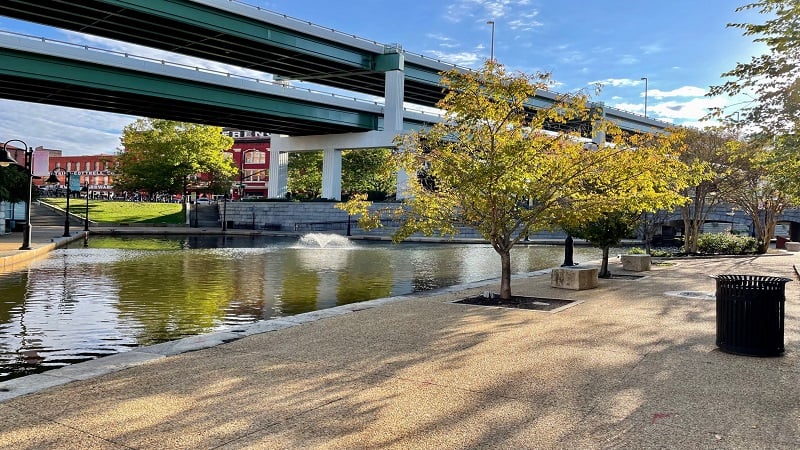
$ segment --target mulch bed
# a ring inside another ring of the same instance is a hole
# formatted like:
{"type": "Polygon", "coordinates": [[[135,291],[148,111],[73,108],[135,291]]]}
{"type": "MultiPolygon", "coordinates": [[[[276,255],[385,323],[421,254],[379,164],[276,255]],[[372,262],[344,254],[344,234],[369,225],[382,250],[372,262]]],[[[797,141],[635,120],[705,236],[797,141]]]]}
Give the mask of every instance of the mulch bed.
{"type": "Polygon", "coordinates": [[[575,300],[556,299],[535,297],[515,296],[508,300],[502,300],[496,295],[492,295],[491,298],[481,294],[481,296],[467,298],[453,303],[476,305],[483,306],[490,306],[512,308],[545,311],[550,311],[575,303],[575,300]]]}

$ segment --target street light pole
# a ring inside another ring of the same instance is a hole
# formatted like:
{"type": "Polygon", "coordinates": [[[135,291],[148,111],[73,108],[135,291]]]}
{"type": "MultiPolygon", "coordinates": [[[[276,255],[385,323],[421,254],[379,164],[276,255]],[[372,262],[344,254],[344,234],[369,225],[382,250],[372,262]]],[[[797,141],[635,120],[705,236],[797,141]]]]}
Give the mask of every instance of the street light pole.
{"type": "Polygon", "coordinates": [[[648,78],[646,77],[642,77],[641,80],[644,80],[645,84],[644,101],[644,117],[647,118],[647,110],[648,90],[648,78]]]}
{"type": "Polygon", "coordinates": [[[70,237],[69,211],[71,191],[70,190],[70,180],[71,176],[70,172],[66,172],[66,176],[65,180],[66,184],[66,202],[65,213],[64,232],[63,237],[70,237]]]}
{"type": "Polygon", "coordinates": [[[33,182],[32,164],[33,148],[29,148],[25,142],[17,139],[11,139],[3,143],[3,153],[0,157],[0,165],[5,166],[18,163],[15,159],[11,157],[7,149],[7,145],[11,142],[18,142],[22,144],[25,152],[24,166],[28,177],[28,188],[26,206],[26,217],[23,230],[23,241],[20,250],[30,250],[31,234],[31,222],[30,218],[31,210],[33,182]]]}
{"type": "Polygon", "coordinates": [[[59,185],[60,181],[57,176],[55,172],[61,172],[65,173],[66,195],[65,220],[64,225],[64,232],[63,237],[70,237],[69,218],[70,190],[70,178],[71,174],[67,171],[59,168],[52,170],[50,175],[46,181],[47,184],[55,185],[59,185]]]}
{"type": "Polygon", "coordinates": [[[85,181],[86,195],[85,220],[84,221],[84,231],[88,232],[89,230],[89,198],[90,194],[88,176],[86,183],[85,181]]]}
{"type": "Polygon", "coordinates": [[[223,198],[223,209],[222,228],[222,232],[227,231],[227,209],[228,193],[224,193],[223,198]]]}
{"type": "Polygon", "coordinates": [[[494,20],[490,20],[485,23],[492,25],[491,26],[491,34],[490,55],[490,61],[494,63],[494,46],[495,26],[495,22],[494,20]]]}

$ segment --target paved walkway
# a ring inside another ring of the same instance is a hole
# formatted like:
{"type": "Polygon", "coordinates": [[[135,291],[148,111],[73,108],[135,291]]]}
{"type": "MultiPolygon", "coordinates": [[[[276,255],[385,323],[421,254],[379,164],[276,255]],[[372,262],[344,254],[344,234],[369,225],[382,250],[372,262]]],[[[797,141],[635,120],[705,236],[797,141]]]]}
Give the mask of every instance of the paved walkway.
{"type": "Polygon", "coordinates": [[[450,301],[497,287],[474,285],[425,294],[362,303],[261,323],[225,332],[146,348],[0,384],[0,448],[18,449],[243,448],[414,448],[468,449],[479,448],[800,448],[800,309],[798,281],[787,283],[786,355],[774,359],[728,355],[715,348],[714,274],[731,273],[785,276],[796,280],[793,268],[799,257],[787,254],[775,256],[682,260],[671,266],[657,266],[642,280],[601,280],[597,290],[567,291],[550,288],[547,275],[520,277],[511,284],[517,294],[580,300],[581,304],[553,313],[459,305],[450,301]]]}

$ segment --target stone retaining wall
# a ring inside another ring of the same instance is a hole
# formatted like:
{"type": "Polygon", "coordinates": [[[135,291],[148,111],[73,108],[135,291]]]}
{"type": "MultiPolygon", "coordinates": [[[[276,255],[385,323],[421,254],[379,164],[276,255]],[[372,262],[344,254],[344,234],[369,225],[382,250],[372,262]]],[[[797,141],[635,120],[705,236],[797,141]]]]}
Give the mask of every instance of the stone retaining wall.
{"type": "MultiPolygon", "coordinates": [[[[320,231],[345,234],[347,228],[348,214],[336,208],[334,202],[228,202],[226,216],[229,228],[236,229],[248,229],[299,232],[309,232],[320,231]]],[[[384,227],[369,231],[360,230],[354,218],[351,222],[351,234],[386,236],[391,235],[396,229],[391,223],[386,223],[384,227]]],[[[562,233],[550,233],[545,232],[532,235],[530,239],[562,239],[566,236],[562,233]]],[[[458,238],[477,238],[481,237],[473,228],[461,228],[458,238]]],[[[382,204],[378,203],[371,206],[372,210],[398,206],[396,204],[382,204]]],[[[218,203],[220,221],[223,216],[223,203],[218,203]]]]}

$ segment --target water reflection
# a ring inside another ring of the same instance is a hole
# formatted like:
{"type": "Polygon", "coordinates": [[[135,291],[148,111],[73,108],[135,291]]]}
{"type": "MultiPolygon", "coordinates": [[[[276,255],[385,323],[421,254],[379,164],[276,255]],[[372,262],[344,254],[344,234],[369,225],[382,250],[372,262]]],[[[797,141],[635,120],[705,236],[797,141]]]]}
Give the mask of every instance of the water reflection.
{"type": "MultiPolygon", "coordinates": [[[[69,248],[58,250],[24,270],[0,275],[0,380],[15,377],[123,351],[128,349],[276,317],[291,315],[361,301],[498,277],[500,259],[489,246],[358,243],[351,248],[310,248],[299,245],[297,239],[281,238],[215,236],[179,238],[93,237],[85,249],[82,241],[69,248]]],[[[513,271],[524,272],[558,265],[564,255],[560,247],[529,247],[513,251],[513,271]]],[[[576,261],[599,258],[599,251],[590,248],[576,248],[576,261]]]]}

